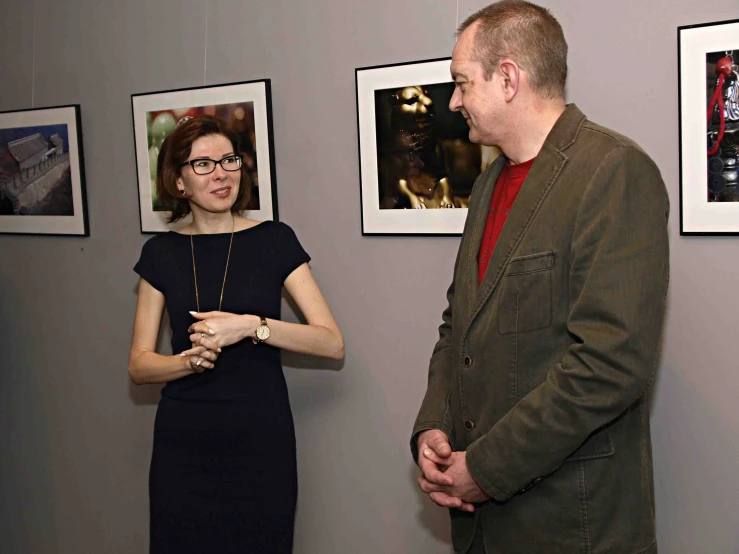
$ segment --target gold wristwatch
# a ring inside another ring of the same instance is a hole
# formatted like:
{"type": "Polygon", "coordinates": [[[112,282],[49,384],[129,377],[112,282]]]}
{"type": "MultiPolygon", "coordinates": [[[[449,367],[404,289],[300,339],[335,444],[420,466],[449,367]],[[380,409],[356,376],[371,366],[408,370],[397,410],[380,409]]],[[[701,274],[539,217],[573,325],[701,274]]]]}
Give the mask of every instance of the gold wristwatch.
{"type": "Polygon", "coordinates": [[[261,317],[261,323],[256,329],[255,333],[256,337],[252,339],[254,344],[260,344],[264,342],[269,338],[270,334],[270,329],[265,318],[261,317]]]}

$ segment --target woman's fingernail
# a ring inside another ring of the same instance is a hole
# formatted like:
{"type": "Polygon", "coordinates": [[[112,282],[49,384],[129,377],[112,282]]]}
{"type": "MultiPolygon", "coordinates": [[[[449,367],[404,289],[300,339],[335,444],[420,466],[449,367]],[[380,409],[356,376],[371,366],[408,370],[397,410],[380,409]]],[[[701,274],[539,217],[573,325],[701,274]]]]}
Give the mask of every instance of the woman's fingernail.
{"type": "Polygon", "coordinates": [[[208,330],[209,334],[215,334],[215,331],[211,329],[208,330]]]}
{"type": "Polygon", "coordinates": [[[189,313],[192,315],[194,315],[198,312],[193,311],[189,311],[189,313]]]}
{"type": "Polygon", "coordinates": [[[184,352],[180,354],[181,357],[185,357],[186,356],[184,352]]]}
{"type": "Polygon", "coordinates": [[[218,353],[221,353],[222,351],[221,347],[220,349],[219,347],[217,350],[218,353]]]}

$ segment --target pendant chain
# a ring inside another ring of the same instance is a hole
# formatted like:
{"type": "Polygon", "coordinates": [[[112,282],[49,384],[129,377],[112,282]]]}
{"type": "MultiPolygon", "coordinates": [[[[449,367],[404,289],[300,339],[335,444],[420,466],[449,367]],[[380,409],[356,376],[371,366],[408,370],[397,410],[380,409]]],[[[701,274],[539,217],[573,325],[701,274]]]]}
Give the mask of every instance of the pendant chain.
{"type": "MultiPolygon", "coordinates": [[[[232,215],[232,230],[229,245],[221,292],[219,300],[218,311],[221,311],[224,292],[229,264],[232,245],[235,228],[235,219],[232,215]]],[[[196,303],[197,311],[200,312],[199,295],[197,280],[195,257],[193,239],[192,228],[191,226],[190,238],[192,261],[194,280],[195,285],[196,303]]]]}

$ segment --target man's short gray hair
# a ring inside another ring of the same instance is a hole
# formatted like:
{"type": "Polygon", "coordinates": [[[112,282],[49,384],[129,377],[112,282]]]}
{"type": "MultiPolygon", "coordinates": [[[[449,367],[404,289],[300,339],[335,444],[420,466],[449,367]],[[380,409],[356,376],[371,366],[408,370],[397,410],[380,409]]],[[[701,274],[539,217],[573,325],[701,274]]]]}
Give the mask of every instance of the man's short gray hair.
{"type": "Polygon", "coordinates": [[[525,71],[533,91],[545,98],[563,98],[567,74],[567,54],[568,48],[561,26],[548,9],[523,0],[501,0],[480,10],[466,19],[460,26],[457,32],[458,36],[474,23],[478,22],[474,42],[474,55],[483,65],[486,79],[490,79],[500,61],[505,58],[511,58],[525,71]]]}

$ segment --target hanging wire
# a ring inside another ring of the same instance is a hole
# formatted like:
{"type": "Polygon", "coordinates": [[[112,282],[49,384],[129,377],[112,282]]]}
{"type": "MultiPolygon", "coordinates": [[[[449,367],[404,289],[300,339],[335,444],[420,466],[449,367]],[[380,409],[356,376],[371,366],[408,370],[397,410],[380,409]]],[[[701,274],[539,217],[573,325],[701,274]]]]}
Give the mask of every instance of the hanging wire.
{"type": "Polygon", "coordinates": [[[205,29],[204,52],[204,63],[203,82],[203,86],[207,85],[206,84],[207,68],[207,57],[208,35],[208,14],[209,16],[208,1],[204,2],[205,6],[205,29]]]}
{"type": "Polygon", "coordinates": [[[34,0],[33,5],[33,22],[32,55],[32,79],[31,102],[31,108],[35,107],[34,106],[35,86],[35,56],[36,34],[36,0],[34,0]]]}

